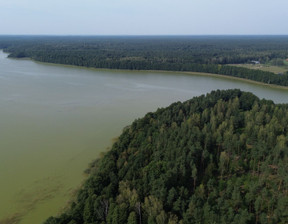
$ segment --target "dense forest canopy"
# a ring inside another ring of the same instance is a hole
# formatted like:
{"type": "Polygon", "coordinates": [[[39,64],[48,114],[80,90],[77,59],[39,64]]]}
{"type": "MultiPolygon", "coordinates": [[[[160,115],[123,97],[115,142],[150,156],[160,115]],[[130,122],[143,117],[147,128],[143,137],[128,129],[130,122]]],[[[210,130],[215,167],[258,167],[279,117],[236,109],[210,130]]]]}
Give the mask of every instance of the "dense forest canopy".
{"type": "Polygon", "coordinates": [[[270,62],[277,65],[288,58],[288,36],[64,36],[0,36],[0,47],[5,51],[10,53],[10,57],[14,57],[19,58],[28,57],[38,61],[99,68],[149,70],[189,71],[219,74],[249,79],[270,84],[288,86],[288,73],[279,75],[263,71],[231,66],[226,64],[252,63],[250,61],[258,61],[262,63],[266,63],[270,62]]]}
{"type": "Polygon", "coordinates": [[[143,60],[146,58],[162,60],[175,60],[179,62],[184,62],[206,64],[225,64],[250,62],[252,60],[258,60],[263,62],[276,58],[288,58],[288,36],[94,36],[73,36],[69,37],[57,36],[0,36],[0,47],[7,49],[8,52],[17,53],[21,51],[29,56],[37,57],[44,53],[45,49],[50,51],[45,54],[60,54],[69,51],[72,53],[77,53],[81,56],[89,55],[98,57],[102,54],[103,58],[128,59],[127,57],[138,57],[143,60]]]}
{"type": "Polygon", "coordinates": [[[111,224],[122,223],[161,224],[226,223],[244,224],[267,223],[288,223],[288,104],[278,105],[266,100],[261,100],[252,94],[238,90],[217,90],[209,94],[194,98],[183,103],[177,102],[166,108],[160,109],[153,113],[149,113],[143,118],[137,120],[127,127],[109,152],[101,159],[94,161],[89,170],[90,176],[83,186],[69,209],[58,217],[50,217],[44,224],[88,224],[107,223],[111,224]]]}

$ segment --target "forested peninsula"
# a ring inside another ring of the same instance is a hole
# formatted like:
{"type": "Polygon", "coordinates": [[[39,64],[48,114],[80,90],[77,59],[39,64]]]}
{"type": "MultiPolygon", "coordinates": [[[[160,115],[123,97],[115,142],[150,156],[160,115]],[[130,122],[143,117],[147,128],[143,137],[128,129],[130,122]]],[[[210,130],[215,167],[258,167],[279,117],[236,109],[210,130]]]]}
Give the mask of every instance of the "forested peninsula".
{"type": "Polygon", "coordinates": [[[152,113],[148,113],[145,117],[137,120],[125,129],[110,151],[106,153],[104,157],[95,161],[88,170],[89,176],[69,209],[58,217],[50,217],[44,224],[114,224],[119,223],[140,224],[153,223],[157,224],[230,223],[240,224],[271,223],[288,223],[288,121],[288,104],[276,104],[268,100],[261,100],[253,94],[236,90],[218,90],[192,99],[182,103],[178,102],[152,113]]]}
{"type": "Polygon", "coordinates": [[[23,58],[27,57],[37,61],[44,62],[99,68],[117,69],[146,70],[187,71],[217,74],[247,79],[268,84],[284,86],[288,86],[288,73],[276,74],[272,72],[257,70],[241,67],[231,66],[231,64],[257,63],[266,64],[287,64],[288,52],[288,36],[65,36],[0,36],[0,49],[10,53],[9,57],[16,58],[23,58]]]}

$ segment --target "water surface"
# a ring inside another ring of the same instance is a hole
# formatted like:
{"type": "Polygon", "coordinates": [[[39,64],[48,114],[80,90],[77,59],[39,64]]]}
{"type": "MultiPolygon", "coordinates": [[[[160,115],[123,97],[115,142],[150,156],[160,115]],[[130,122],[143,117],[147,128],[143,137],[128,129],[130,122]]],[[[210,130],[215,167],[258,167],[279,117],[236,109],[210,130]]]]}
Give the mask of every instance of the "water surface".
{"type": "Polygon", "coordinates": [[[0,200],[0,224],[19,220],[20,224],[40,223],[51,215],[55,215],[66,205],[75,189],[80,185],[84,178],[83,172],[91,161],[98,156],[100,152],[107,150],[112,144],[111,139],[118,136],[123,128],[137,118],[141,117],[150,111],[154,111],[159,107],[164,107],[176,101],[184,101],[215,89],[239,88],[243,90],[252,92],[261,98],[271,99],[278,103],[286,103],[288,98],[288,91],[280,89],[228,79],[176,73],[97,70],[37,63],[29,60],[22,60],[8,59],[6,54],[0,51],[0,200]]]}

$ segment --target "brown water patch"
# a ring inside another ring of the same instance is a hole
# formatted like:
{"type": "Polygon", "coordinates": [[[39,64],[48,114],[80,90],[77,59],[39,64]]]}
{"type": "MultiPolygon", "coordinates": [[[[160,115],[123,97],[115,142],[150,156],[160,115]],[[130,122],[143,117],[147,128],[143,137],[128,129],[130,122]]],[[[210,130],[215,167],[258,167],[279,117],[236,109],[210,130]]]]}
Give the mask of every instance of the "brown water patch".
{"type": "Polygon", "coordinates": [[[24,216],[19,213],[15,213],[17,214],[14,214],[4,219],[0,220],[0,224],[15,224],[19,223],[19,222],[21,219],[22,216],[24,216]]]}
{"type": "Polygon", "coordinates": [[[34,184],[26,188],[22,188],[16,195],[17,201],[22,208],[25,208],[26,213],[34,209],[35,205],[44,201],[51,198],[55,197],[61,188],[62,186],[61,182],[60,177],[55,178],[51,178],[49,177],[44,179],[35,181],[34,184]]]}
{"type": "Polygon", "coordinates": [[[15,196],[15,202],[18,206],[18,212],[11,215],[1,220],[0,219],[0,224],[19,224],[22,219],[22,218],[34,209],[41,203],[56,197],[62,187],[61,180],[60,182],[60,177],[56,178],[46,178],[39,180],[36,181],[31,185],[27,187],[22,188],[15,196]]]}

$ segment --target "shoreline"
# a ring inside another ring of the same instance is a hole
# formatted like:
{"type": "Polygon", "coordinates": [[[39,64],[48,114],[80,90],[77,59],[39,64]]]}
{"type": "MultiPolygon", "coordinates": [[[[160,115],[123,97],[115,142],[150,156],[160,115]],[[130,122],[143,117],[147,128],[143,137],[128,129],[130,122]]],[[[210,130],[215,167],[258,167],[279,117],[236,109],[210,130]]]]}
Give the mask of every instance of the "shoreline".
{"type": "MultiPolygon", "coordinates": [[[[29,60],[34,62],[35,63],[46,65],[61,66],[65,67],[76,68],[92,70],[97,71],[109,71],[136,72],[144,72],[165,73],[177,73],[191,75],[205,76],[208,77],[223,78],[227,79],[236,80],[253,84],[270,87],[271,88],[279,89],[288,90],[288,86],[284,86],[273,84],[269,84],[253,80],[237,77],[219,74],[211,73],[198,72],[188,71],[178,71],[158,70],[136,70],[122,69],[102,68],[89,67],[66,64],[55,63],[51,62],[44,62],[38,61],[28,57],[24,57],[26,58],[10,58],[8,59],[19,60],[29,60]]],[[[2,52],[9,55],[9,53],[4,51],[3,49],[0,49],[2,52]]]]}
{"type": "Polygon", "coordinates": [[[43,62],[31,59],[32,58],[26,58],[22,60],[27,60],[27,59],[39,64],[48,65],[64,66],[65,67],[76,68],[92,70],[97,71],[107,71],[136,72],[143,72],[164,73],[171,73],[178,74],[176,73],[182,74],[193,75],[211,77],[228,79],[240,81],[258,85],[265,86],[272,88],[287,90],[288,90],[288,86],[282,86],[273,84],[269,84],[261,82],[243,78],[225,75],[220,74],[208,73],[201,72],[185,71],[179,71],[159,70],[139,70],[119,69],[100,68],[81,66],[55,63],[51,62],[43,62]]]}

